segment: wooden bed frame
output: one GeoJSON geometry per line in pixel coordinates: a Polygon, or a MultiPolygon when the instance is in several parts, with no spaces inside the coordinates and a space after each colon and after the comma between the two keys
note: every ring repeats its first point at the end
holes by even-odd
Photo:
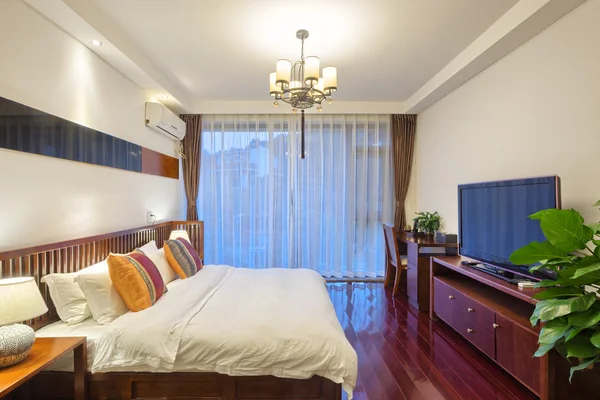
{"type": "MultiPolygon", "coordinates": [[[[273,376],[237,377],[213,373],[88,373],[88,399],[98,400],[121,399],[196,399],[226,400],[249,399],[341,400],[341,385],[318,376],[303,380],[278,378],[273,376]]],[[[154,239],[160,249],[172,230],[187,230],[192,243],[203,260],[204,226],[202,221],[175,221],[101,235],[0,253],[0,279],[19,276],[34,276],[49,310],[42,316],[28,322],[35,330],[59,320],[46,285],[40,282],[42,277],[51,273],[75,272],[105,259],[110,252],[127,253],[154,239]]],[[[44,399],[53,400],[73,398],[73,374],[65,372],[44,372],[34,378],[24,387],[13,394],[12,399],[44,399]]]]}

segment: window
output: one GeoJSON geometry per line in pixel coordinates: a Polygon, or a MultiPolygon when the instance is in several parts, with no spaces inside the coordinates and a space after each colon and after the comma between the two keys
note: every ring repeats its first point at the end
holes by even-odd
{"type": "Polygon", "coordinates": [[[205,221],[205,258],[207,263],[253,268],[283,267],[288,268],[312,268],[326,276],[345,277],[376,277],[384,274],[384,251],[381,224],[393,221],[393,201],[389,117],[376,115],[318,116],[309,115],[306,119],[306,159],[299,158],[300,135],[297,115],[228,116],[203,115],[203,136],[200,187],[198,202],[199,217],[205,221]]]}

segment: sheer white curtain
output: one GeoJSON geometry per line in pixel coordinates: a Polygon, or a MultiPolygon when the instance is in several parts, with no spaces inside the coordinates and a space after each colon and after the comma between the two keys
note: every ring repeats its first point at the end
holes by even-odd
{"type": "Polygon", "coordinates": [[[384,250],[381,224],[393,221],[393,202],[389,116],[377,115],[308,115],[306,119],[306,159],[300,159],[299,117],[295,115],[203,115],[202,163],[198,206],[199,218],[205,221],[205,258],[207,263],[228,264],[240,267],[259,268],[277,267],[314,269],[325,276],[346,277],[374,277],[384,275],[384,250]]]}

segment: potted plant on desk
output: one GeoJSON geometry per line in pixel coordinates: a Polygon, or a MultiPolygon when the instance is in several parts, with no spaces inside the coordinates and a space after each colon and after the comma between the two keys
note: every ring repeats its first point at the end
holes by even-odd
{"type": "Polygon", "coordinates": [[[433,237],[435,232],[440,229],[441,223],[441,217],[437,211],[433,212],[422,212],[416,213],[417,217],[415,221],[420,231],[425,232],[426,236],[433,237]]]}
{"type": "MultiPolygon", "coordinates": [[[[600,223],[586,225],[582,216],[576,210],[564,210],[548,209],[532,214],[529,218],[540,221],[540,226],[547,240],[543,242],[533,242],[515,251],[510,257],[511,262],[518,265],[536,265],[530,268],[531,272],[543,267],[556,272],[556,280],[542,280],[535,286],[549,288],[533,296],[539,300],[530,319],[534,327],[539,320],[545,323],[539,334],[539,347],[534,356],[541,357],[554,348],[563,357],[572,362],[576,360],[577,364],[570,369],[570,380],[576,371],[592,368],[595,363],[600,362],[600,301],[595,292],[587,290],[585,285],[600,285],[600,223]]],[[[594,205],[600,207],[600,201],[594,205]]]]}

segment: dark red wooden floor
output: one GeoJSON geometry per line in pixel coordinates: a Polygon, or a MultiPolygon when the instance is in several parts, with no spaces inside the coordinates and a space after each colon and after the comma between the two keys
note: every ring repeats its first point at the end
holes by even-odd
{"type": "Polygon", "coordinates": [[[328,289],[338,317],[350,342],[358,353],[359,371],[357,386],[354,393],[357,400],[397,400],[408,399],[412,400],[469,399],[493,400],[536,399],[533,395],[488,359],[465,342],[460,335],[440,321],[430,321],[428,317],[410,306],[402,293],[393,298],[390,289],[384,289],[383,283],[329,283],[328,289]]]}

